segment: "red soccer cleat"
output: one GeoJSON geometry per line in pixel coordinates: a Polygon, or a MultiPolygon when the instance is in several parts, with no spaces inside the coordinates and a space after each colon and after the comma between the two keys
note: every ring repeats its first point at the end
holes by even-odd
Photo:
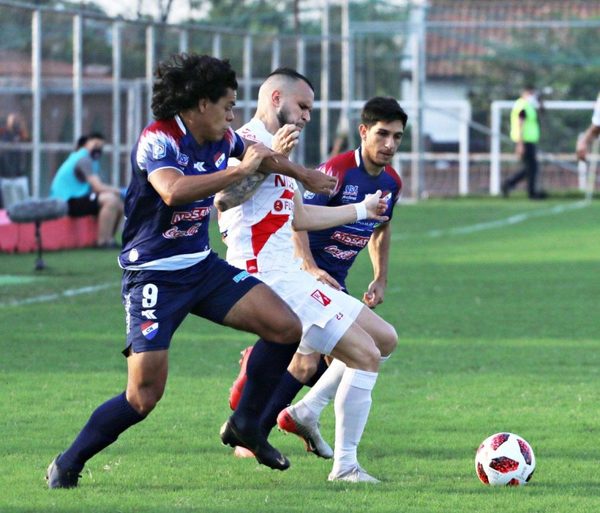
{"type": "Polygon", "coordinates": [[[246,370],[247,362],[253,349],[253,345],[241,351],[241,358],[239,362],[240,366],[240,370],[238,376],[230,388],[229,403],[231,410],[235,411],[239,403],[245,385],[247,380],[246,370]]]}

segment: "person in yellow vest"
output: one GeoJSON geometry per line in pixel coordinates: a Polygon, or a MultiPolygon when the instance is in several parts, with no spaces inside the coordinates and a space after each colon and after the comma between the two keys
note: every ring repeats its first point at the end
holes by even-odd
{"type": "Polygon", "coordinates": [[[537,186],[538,165],[537,156],[537,146],[540,136],[540,127],[538,115],[540,104],[535,88],[527,85],[523,90],[520,97],[516,100],[512,109],[510,119],[511,128],[510,133],[511,139],[516,145],[515,151],[523,163],[523,168],[519,171],[505,180],[502,185],[502,192],[504,197],[508,197],[511,190],[525,178],[527,182],[527,192],[530,199],[542,199],[546,197],[545,193],[538,191],[537,186]]]}

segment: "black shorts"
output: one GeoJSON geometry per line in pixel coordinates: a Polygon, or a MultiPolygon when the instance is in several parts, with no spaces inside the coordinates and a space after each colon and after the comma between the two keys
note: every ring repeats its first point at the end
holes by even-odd
{"type": "Polygon", "coordinates": [[[68,215],[72,217],[82,217],[90,215],[97,215],[99,211],[99,205],[98,198],[96,193],[92,193],[88,195],[69,199],[67,203],[68,207],[68,215]]]}

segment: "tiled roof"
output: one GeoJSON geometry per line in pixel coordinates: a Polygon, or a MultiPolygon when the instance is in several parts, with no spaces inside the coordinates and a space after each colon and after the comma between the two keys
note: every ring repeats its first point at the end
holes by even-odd
{"type": "MultiPolygon", "coordinates": [[[[600,20],[600,0],[429,0],[429,7],[427,13],[428,28],[427,39],[427,77],[456,77],[475,72],[481,68],[481,63],[486,59],[493,58],[497,49],[509,46],[517,31],[542,29],[518,27],[520,23],[559,21],[574,21],[579,22],[593,19],[600,20]]],[[[570,30],[564,26],[554,30],[562,30],[567,45],[570,30]]]]}

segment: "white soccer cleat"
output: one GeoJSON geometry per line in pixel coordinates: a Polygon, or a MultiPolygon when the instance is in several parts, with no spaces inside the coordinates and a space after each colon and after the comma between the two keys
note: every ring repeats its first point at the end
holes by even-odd
{"type": "Polygon", "coordinates": [[[337,473],[331,472],[328,477],[328,481],[339,481],[357,483],[370,483],[374,484],[381,483],[381,481],[370,475],[363,469],[359,466],[357,466],[337,473]]]}

